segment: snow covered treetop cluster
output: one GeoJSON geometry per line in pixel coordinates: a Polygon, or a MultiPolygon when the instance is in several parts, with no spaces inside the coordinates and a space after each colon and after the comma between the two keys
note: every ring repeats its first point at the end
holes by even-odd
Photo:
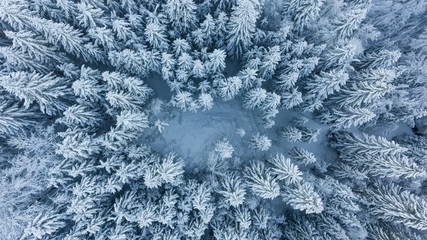
{"type": "Polygon", "coordinates": [[[261,239],[318,240],[324,239],[427,240],[427,0],[0,0],[0,239],[128,240],[145,239],[168,240],[182,239],[255,240],[261,239]]]}

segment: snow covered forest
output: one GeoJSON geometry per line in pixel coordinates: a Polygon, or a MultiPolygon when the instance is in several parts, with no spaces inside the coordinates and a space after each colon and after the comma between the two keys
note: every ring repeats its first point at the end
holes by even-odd
{"type": "Polygon", "coordinates": [[[427,240],[427,0],[0,0],[0,240],[126,240],[149,239],[157,240],[200,239],[235,240],[347,240],[427,240]]]}

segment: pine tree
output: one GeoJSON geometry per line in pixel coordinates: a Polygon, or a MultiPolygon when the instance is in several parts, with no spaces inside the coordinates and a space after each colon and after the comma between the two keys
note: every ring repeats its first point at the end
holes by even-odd
{"type": "Polygon", "coordinates": [[[186,111],[190,109],[192,104],[194,103],[194,101],[190,92],[182,91],[180,92],[179,92],[175,95],[172,97],[171,102],[173,106],[179,108],[184,111],[186,111]]]}
{"type": "Polygon", "coordinates": [[[178,157],[175,153],[169,153],[169,154],[161,159],[161,160],[157,158],[154,164],[150,165],[148,169],[144,175],[144,182],[147,187],[152,188],[156,188],[164,184],[176,184],[179,178],[184,172],[183,168],[184,164],[182,159],[178,157]]]}
{"type": "Polygon", "coordinates": [[[76,128],[72,128],[74,129],[69,128],[64,132],[58,134],[63,138],[62,142],[58,147],[57,154],[61,154],[63,156],[67,159],[86,159],[92,156],[100,151],[100,147],[97,141],[93,137],[82,131],[82,129],[76,128]]]}
{"type": "Polygon", "coordinates": [[[180,56],[182,53],[187,52],[191,49],[191,48],[188,42],[184,39],[178,38],[179,39],[175,39],[172,44],[173,51],[175,55],[176,56],[180,56]]]}
{"type": "Polygon", "coordinates": [[[237,5],[233,6],[231,15],[230,20],[227,26],[227,52],[235,58],[239,59],[243,54],[252,44],[251,34],[255,33],[256,27],[256,22],[259,15],[255,6],[258,5],[257,1],[242,0],[238,0],[237,5]]]}
{"type": "Polygon", "coordinates": [[[252,224],[251,215],[248,209],[243,207],[240,207],[235,209],[234,213],[236,221],[237,221],[242,229],[249,229],[249,228],[251,225],[252,224]]]}
{"type": "Polygon", "coordinates": [[[317,136],[319,135],[320,131],[320,129],[315,129],[308,127],[299,127],[300,131],[301,129],[302,137],[302,141],[307,142],[317,142],[317,136]]]}
{"type": "Polygon", "coordinates": [[[11,135],[15,135],[19,133],[23,133],[27,128],[32,127],[36,125],[36,121],[37,115],[33,110],[26,109],[14,102],[5,100],[1,100],[0,103],[0,135],[5,136],[11,135]]]}
{"type": "Polygon", "coordinates": [[[140,97],[144,102],[152,93],[152,89],[148,87],[144,83],[140,78],[130,76],[116,72],[102,72],[102,78],[113,90],[120,91],[124,91],[128,92],[133,95],[140,97]]]}
{"type": "Polygon", "coordinates": [[[268,92],[266,95],[265,101],[263,103],[261,107],[262,110],[267,111],[271,109],[276,109],[281,103],[281,96],[273,92],[268,92]]]}
{"type": "Polygon", "coordinates": [[[200,78],[201,79],[206,77],[207,73],[207,69],[203,62],[197,59],[196,59],[193,64],[193,66],[191,71],[191,75],[196,78],[200,78]]]}
{"type": "Polygon", "coordinates": [[[111,65],[119,69],[127,71],[140,77],[144,77],[151,71],[155,71],[160,65],[160,56],[153,55],[153,52],[150,52],[144,49],[140,49],[139,51],[135,51],[128,49],[121,51],[110,51],[108,55],[111,65]],[[150,60],[158,62],[158,66],[150,65],[150,60]]]}
{"type": "Polygon", "coordinates": [[[194,61],[192,57],[187,53],[183,52],[178,58],[177,65],[178,63],[179,70],[183,70],[187,72],[187,71],[192,70],[194,61]]]}
{"type": "Polygon", "coordinates": [[[127,93],[123,91],[111,91],[106,94],[105,98],[108,102],[114,109],[129,110],[138,110],[142,108],[143,102],[141,98],[140,100],[140,97],[127,93]]]}
{"type": "Polygon", "coordinates": [[[50,20],[32,17],[28,20],[31,22],[31,27],[42,33],[45,37],[49,43],[62,47],[66,52],[74,55],[78,57],[81,56],[83,57],[85,61],[92,62],[99,59],[88,51],[84,43],[88,40],[87,39],[80,30],[76,29],[69,25],[64,23],[57,23],[50,20]]]}
{"type": "Polygon", "coordinates": [[[229,22],[229,18],[226,12],[222,11],[221,10],[215,20],[215,24],[216,28],[215,37],[216,40],[215,45],[216,48],[224,48],[226,45],[227,27],[227,26],[229,22]]]}
{"type": "Polygon", "coordinates": [[[363,169],[367,169],[368,173],[373,176],[376,176],[380,178],[386,178],[384,177],[393,178],[400,178],[398,177],[407,178],[414,178],[423,177],[427,176],[426,171],[419,167],[417,164],[410,162],[406,155],[397,155],[385,156],[381,155],[371,156],[363,156],[363,155],[355,158],[353,161],[356,160],[358,165],[363,169]]]}
{"type": "Polygon", "coordinates": [[[148,127],[149,125],[148,118],[145,113],[136,111],[135,112],[129,111],[122,111],[119,116],[117,114],[116,125],[117,128],[121,128],[125,130],[130,130],[139,132],[148,127]]]}
{"type": "Polygon", "coordinates": [[[100,8],[96,8],[96,7],[90,4],[87,4],[83,2],[84,3],[78,3],[77,6],[77,15],[76,19],[79,21],[79,25],[84,27],[85,28],[94,28],[107,25],[106,24],[106,19],[103,17],[104,13],[100,8]]]}
{"type": "Polygon", "coordinates": [[[80,76],[79,80],[73,82],[72,87],[76,96],[94,102],[101,101],[103,98],[104,87],[100,83],[101,78],[100,77],[100,71],[92,69],[88,67],[82,66],[80,72],[80,76]]]}
{"type": "Polygon", "coordinates": [[[359,82],[366,81],[373,82],[377,82],[391,83],[398,75],[398,74],[395,69],[380,68],[376,68],[372,69],[373,68],[369,68],[361,71],[353,75],[352,76],[352,80],[359,82]]]}
{"type": "Polygon", "coordinates": [[[293,118],[292,117],[291,123],[296,124],[294,125],[300,126],[300,127],[305,125],[309,120],[309,119],[303,116],[298,116],[293,118]]]}
{"type": "Polygon", "coordinates": [[[275,124],[275,121],[273,120],[279,112],[276,108],[269,108],[271,109],[266,109],[262,111],[262,118],[261,116],[263,126],[268,129],[268,128],[272,128],[275,124]]]}
{"type": "Polygon", "coordinates": [[[37,239],[42,239],[44,236],[52,234],[60,229],[65,226],[65,221],[60,214],[55,214],[54,212],[50,211],[43,214],[41,214],[41,213],[35,217],[33,221],[28,225],[22,237],[25,238],[32,236],[36,238],[37,239]]]}
{"type": "Polygon", "coordinates": [[[299,72],[293,71],[288,73],[283,73],[278,76],[275,79],[274,84],[277,91],[283,91],[288,90],[294,87],[299,78],[299,72]]]}
{"type": "Polygon", "coordinates": [[[200,184],[199,183],[195,191],[191,194],[192,196],[192,204],[195,209],[200,211],[204,211],[208,208],[209,202],[211,199],[211,193],[212,189],[204,183],[200,184]]]}
{"type": "Polygon", "coordinates": [[[271,174],[268,168],[266,169],[264,164],[260,162],[252,162],[250,165],[246,167],[244,172],[245,176],[248,180],[247,184],[252,190],[255,194],[263,198],[269,199],[273,199],[280,195],[280,189],[278,184],[271,174]]]}
{"type": "Polygon", "coordinates": [[[391,238],[394,239],[405,239],[422,240],[423,238],[409,229],[405,227],[396,226],[396,225],[389,223],[384,222],[382,221],[377,222],[379,223],[373,224],[369,224],[365,227],[368,233],[367,240],[387,240],[391,238]]]}
{"type": "Polygon", "coordinates": [[[355,134],[343,132],[339,132],[339,133],[331,135],[335,137],[334,147],[335,145],[337,147],[342,159],[351,165],[363,169],[372,176],[395,178],[401,177],[410,178],[425,176],[426,172],[417,165],[410,162],[407,156],[400,154],[407,150],[407,149],[391,141],[387,141],[385,138],[365,135],[360,136],[355,134]]]}

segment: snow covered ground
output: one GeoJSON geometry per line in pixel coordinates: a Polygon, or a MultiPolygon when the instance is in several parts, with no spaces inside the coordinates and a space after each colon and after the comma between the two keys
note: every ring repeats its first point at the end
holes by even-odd
{"type": "MultiPolygon", "coordinates": [[[[203,167],[209,153],[213,149],[216,142],[224,138],[228,139],[230,143],[234,148],[233,158],[231,161],[239,159],[242,161],[259,160],[266,160],[271,154],[282,153],[286,155],[291,148],[296,146],[301,147],[315,154],[319,161],[327,160],[328,162],[333,161],[336,156],[334,152],[327,145],[327,141],[326,137],[327,131],[322,125],[313,120],[307,123],[311,128],[321,128],[322,130],[318,137],[318,141],[314,143],[290,143],[283,139],[279,134],[280,128],[293,125],[291,122],[292,118],[301,114],[290,110],[281,110],[275,119],[277,124],[272,128],[266,129],[262,126],[260,114],[256,111],[244,109],[240,98],[225,102],[217,101],[211,110],[200,112],[183,112],[179,109],[172,109],[170,114],[161,120],[169,124],[161,134],[155,127],[146,130],[144,142],[149,143],[153,150],[160,153],[172,151],[176,153],[185,160],[187,169],[191,169],[203,167]],[[268,151],[264,152],[251,149],[248,145],[251,137],[256,133],[267,135],[272,141],[272,146],[268,151]],[[242,137],[236,132],[239,128],[244,130],[246,134],[242,137]]],[[[301,165],[300,168],[305,169],[301,165]]]]}

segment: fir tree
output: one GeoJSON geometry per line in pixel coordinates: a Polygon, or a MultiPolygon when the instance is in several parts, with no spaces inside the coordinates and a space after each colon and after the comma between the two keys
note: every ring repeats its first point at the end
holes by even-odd
{"type": "Polygon", "coordinates": [[[223,190],[222,190],[218,192],[223,195],[225,199],[225,200],[230,206],[237,207],[243,204],[245,197],[245,193],[246,195],[245,189],[243,183],[239,177],[232,175],[226,175],[221,183],[223,190]]]}
{"type": "Polygon", "coordinates": [[[154,48],[165,48],[167,45],[168,41],[164,32],[164,31],[161,26],[155,23],[149,23],[146,27],[145,31],[144,33],[146,37],[146,41],[154,48]]]}
{"type": "Polygon", "coordinates": [[[391,221],[395,223],[401,223],[416,230],[424,230],[427,228],[426,223],[427,216],[425,210],[427,203],[424,199],[422,199],[408,191],[404,190],[400,187],[393,184],[387,183],[383,184],[375,183],[366,190],[365,196],[370,208],[370,214],[386,221],[391,221]]]}
{"type": "Polygon", "coordinates": [[[355,40],[349,40],[345,42],[338,45],[334,48],[326,52],[324,56],[321,61],[322,62],[325,69],[343,67],[347,65],[352,61],[356,54],[356,50],[358,49],[360,43],[355,40]]]}
{"type": "Polygon", "coordinates": [[[167,15],[171,24],[179,35],[182,35],[190,31],[195,27],[196,23],[196,14],[195,16],[196,4],[191,0],[174,0],[166,2],[168,3],[165,6],[165,12],[167,15]]]}
{"type": "Polygon", "coordinates": [[[230,20],[227,26],[228,35],[227,36],[227,50],[229,54],[235,58],[239,59],[243,54],[252,44],[251,34],[255,32],[256,27],[255,25],[259,14],[258,13],[255,5],[258,5],[257,1],[242,0],[238,0],[237,5],[233,6],[231,15],[230,20]]]}
{"type": "Polygon", "coordinates": [[[256,150],[265,151],[266,151],[270,148],[272,144],[270,139],[266,136],[264,135],[260,135],[259,133],[255,133],[250,140],[249,145],[252,148],[256,150]]]}
{"type": "Polygon", "coordinates": [[[359,61],[358,66],[362,68],[369,68],[373,69],[383,67],[381,68],[385,68],[393,66],[398,60],[401,56],[401,53],[398,51],[382,50],[378,52],[369,53],[364,56],[363,55],[359,61]]]}
{"type": "Polygon", "coordinates": [[[305,165],[307,165],[312,164],[316,162],[316,158],[313,153],[310,152],[303,148],[297,147],[293,148],[292,148],[289,154],[298,162],[300,162],[305,165]]]}
{"type": "Polygon", "coordinates": [[[349,128],[353,126],[359,126],[370,121],[375,117],[375,113],[365,108],[360,108],[346,107],[343,109],[333,108],[331,112],[325,113],[322,117],[322,121],[331,125],[331,127],[338,129],[343,128],[349,128]]]}
{"type": "Polygon", "coordinates": [[[30,57],[35,59],[38,61],[48,64],[52,61],[58,63],[65,58],[64,56],[50,47],[47,41],[42,39],[35,34],[31,32],[27,31],[18,31],[20,32],[4,31],[5,35],[9,38],[12,39],[13,43],[12,47],[16,49],[17,48],[21,49],[22,51],[27,53],[30,57]]]}
{"type": "Polygon", "coordinates": [[[12,72],[7,76],[0,77],[0,85],[8,92],[15,95],[18,98],[24,101],[24,107],[29,108],[35,101],[39,106],[41,111],[49,115],[53,115],[64,110],[67,106],[64,98],[70,95],[70,90],[67,85],[67,82],[60,78],[54,76],[53,73],[43,76],[35,72],[30,73],[28,72],[12,72]]]}
{"type": "Polygon", "coordinates": [[[286,92],[282,93],[281,98],[281,105],[286,109],[290,109],[303,103],[302,93],[297,90],[297,88],[293,88],[291,92],[286,92]]]}
{"type": "Polygon", "coordinates": [[[230,78],[225,78],[220,80],[218,84],[218,88],[219,94],[225,101],[233,99],[239,92],[242,87],[242,82],[240,78],[238,77],[228,77],[230,78]]]}
{"type": "Polygon", "coordinates": [[[289,158],[285,158],[282,154],[276,154],[275,156],[271,158],[268,162],[272,164],[273,168],[272,169],[273,174],[276,175],[279,180],[285,180],[285,181],[287,185],[292,184],[299,183],[302,179],[302,174],[296,165],[292,164],[290,159],[289,158]]]}
{"type": "Polygon", "coordinates": [[[343,131],[331,134],[331,137],[334,138],[333,141],[334,146],[338,148],[341,154],[350,155],[359,155],[357,154],[374,155],[378,154],[385,155],[393,155],[406,152],[407,148],[401,146],[393,141],[389,141],[383,137],[378,137],[370,135],[364,134],[361,135],[343,131]]]}
{"type": "Polygon", "coordinates": [[[322,200],[310,184],[300,182],[285,188],[285,190],[282,194],[283,200],[289,204],[295,209],[302,211],[304,211],[308,214],[316,213],[320,213],[324,210],[322,200]]]}
{"type": "Polygon", "coordinates": [[[280,48],[279,46],[274,46],[270,48],[269,47],[268,53],[267,51],[263,57],[262,62],[260,66],[260,76],[265,79],[268,80],[273,76],[278,65],[281,59],[280,48]]]}
{"type": "Polygon", "coordinates": [[[307,82],[307,89],[309,90],[305,98],[310,98],[323,100],[333,93],[338,91],[343,86],[344,86],[349,78],[348,74],[342,70],[337,70],[335,69],[328,72],[322,72],[318,75],[311,81],[307,82]]]}
{"type": "Polygon", "coordinates": [[[387,84],[383,82],[371,82],[361,81],[363,82],[358,82],[351,85],[351,87],[347,88],[341,90],[341,94],[337,97],[331,98],[334,100],[341,106],[358,106],[371,104],[376,101],[380,99],[385,95],[393,90],[394,90],[394,86],[390,84],[387,84]]]}
{"type": "Polygon", "coordinates": [[[269,169],[266,169],[264,164],[260,162],[252,162],[249,166],[245,168],[245,176],[248,180],[247,184],[252,190],[255,194],[263,198],[269,199],[273,199],[280,195],[280,189],[278,184],[271,174],[270,175],[269,169]]]}
{"type": "Polygon", "coordinates": [[[351,37],[354,31],[358,28],[365,17],[368,10],[364,9],[352,9],[339,18],[334,22],[335,27],[336,25],[337,36],[340,38],[347,38],[351,37]]]}
{"type": "Polygon", "coordinates": [[[226,159],[231,158],[234,151],[234,150],[233,146],[229,143],[228,139],[224,138],[216,143],[214,151],[218,154],[221,159],[226,159]]]}
{"type": "Polygon", "coordinates": [[[285,128],[280,131],[280,135],[288,141],[293,143],[302,141],[302,134],[300,130],[298,128],[294,127],[288,127],[286,128],[285,128]]]}
{"type": "Polygon", "coordinates": [[[205,110],[209,110],[213,107],[214,103],[213,101],[214,101],[211,95],[212,94],[207,93],[204,93],[200,94],[197,100],[197,103],[200,109],[205,110]]]}
{"type": "Polygon", "coordinates": [[[45,73],[47,74],[50,70],[48,66],[44,65],[42,62],[38,62],[33,59],[24,53],[15,49],[13,49],[9,47],[0,47],[0,52],[6,60],[5,64],[5,67],[11,70],[25,70],[36,71],[41,73],[45,73]]]}
{"type": "Polygon", "coordinates": [[[310,26],[311,22],[315,20],[319,15],[320,11],[320,7],[323,5],[323,1],[319,0],[292,0],[289,4],[288,12],[292,14],[296,26],[301,30],[305,28],[306,27],[310,26]]]}
{"type": "Polygon", "coordinates": [[[212,53],[209,54],[209,63],[208,68],[211,72],[212,74],[221,73],[225,68],[226,67],[225,62],[226,54],[224,50],[215,49],[212,53]]]}
{"type": "Polygon", "coordinates": [[[254,88],[246,93],[244,97],[244,107],[248,109],[254,109],[262,106],[263,102],[265,101],[267,97],[267,93],[265,89],[261,88],[254,88]]]}
{"type": "Polygon", "coordinates": [[[92,109],[88,106],[86,105],[76,104],[67,108],[63,113],[63,117],[57,120],[57,121],[65,124],[70,127],[79,126],[90,126],[95,127],[93,126],[98,126],[101,124],[101,120],[100,114],[92,109]]]}

